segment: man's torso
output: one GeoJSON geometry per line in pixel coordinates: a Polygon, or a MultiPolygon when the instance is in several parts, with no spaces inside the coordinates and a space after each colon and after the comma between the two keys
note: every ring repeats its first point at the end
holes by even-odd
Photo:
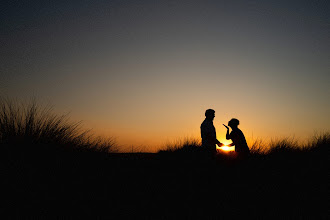
{"type": "Polygon", "coordinates": [[[201,130],[202,146],[205,147],[210,148],[214,148],[215,150],[216,145],[214,141],[215,141],[216,137],[216,132],[215,128],[213,124],[213,121],[205,119],[201,125],[201,130]]]}

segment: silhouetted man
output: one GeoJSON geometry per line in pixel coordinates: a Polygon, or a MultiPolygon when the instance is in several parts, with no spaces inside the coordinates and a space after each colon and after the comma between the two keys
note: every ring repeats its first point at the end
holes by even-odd
{"type": "Polygon", "coordinates": [[[212,109],[207,109],[205,113],[206,118],[205,119],[201,125],[200,128],[201,130],[202,146],[203,147],[205,151],[209,152],[211,154],[215,154],[216,152],[216,144],[220,147],[224,145],[218,141],[216,137],[216,132],[215,128],[213,124],[213,120],[215,116],[215,111],[212,109]]]}

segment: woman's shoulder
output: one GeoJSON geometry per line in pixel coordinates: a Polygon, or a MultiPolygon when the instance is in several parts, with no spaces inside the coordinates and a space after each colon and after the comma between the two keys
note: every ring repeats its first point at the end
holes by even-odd
{"type": "Polygon", "coordinates": [[[241,136],[244,135],[242,131],[238,128],[233,130],[232,129],[231,135],[241,136]]]}
{"type": "Polygon", "coordinates": [[[235,129],[233,130],[232,130],[230,134],[231,136],[235,136],[239,135],[238,131],[235,129]]]}
{"type": "Polygon", "coordinates": [[[237,127],[237,132],[242,133],[244,133],[238,128],[237,127]]]}

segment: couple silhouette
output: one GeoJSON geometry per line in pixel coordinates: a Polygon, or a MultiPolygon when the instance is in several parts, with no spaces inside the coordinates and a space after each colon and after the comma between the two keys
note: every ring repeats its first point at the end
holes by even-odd
{"type": "MultiPolygon", "coordinates": [[[[200,127],[201,131],[202,147],[204,150],[214,156],[216,152],[216,144],[220,147],[224,146],[224,144],[218,141],[216,137],[216,131],[214,126],[213,121],[215,117],[215,111],[212,109],[207,109],[205,112],[205,119],[202,123],[200,127]]],[[[224,125],[227,129],[226,138],[228,140],[232,140],[232,143],[227,146],[235,146],[235,151],[239,158],[244,158],[249,155],[250,152],[244,135],[242,131],[238,127],[239,123],[238,119],[233,118],[228,122],[228,126],[224,125]],[[233,130],[229,133],[229,126],[233,130]]]]}

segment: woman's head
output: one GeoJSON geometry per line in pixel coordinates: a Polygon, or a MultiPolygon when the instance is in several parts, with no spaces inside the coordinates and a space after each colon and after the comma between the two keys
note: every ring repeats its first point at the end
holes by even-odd
{"type": "Polygon", "coordinates": [[[228,122],[228,126],[232,128],[234,128],[238,126],[239,124],[239,120],[235,118],[233,118],[228,122]]]}

